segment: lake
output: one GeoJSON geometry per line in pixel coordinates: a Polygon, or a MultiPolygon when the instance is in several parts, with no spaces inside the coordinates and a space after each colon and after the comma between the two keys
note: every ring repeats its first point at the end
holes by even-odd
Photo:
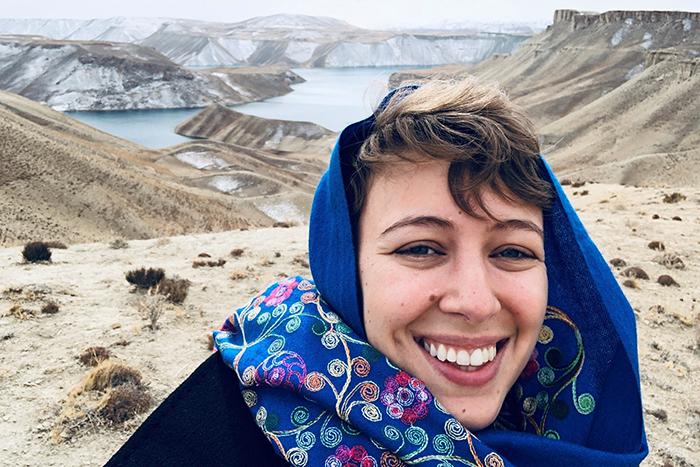
{"type": "MultiPolygon", "coordinates": [[[[293,86],[294,91],[286,95],[259,102],[255,102],[232,107],[238,111],[252,115],[268,118],[314,122],[335,131],[339,131],[348,124],[368,116],[384,94],[389,75],[398,67],[386,67],[384,68],[345,68],[293,69],[307,81],[293,86]]],[[[173,110],[141,110],[90,112],[65,112],[70,116],[99,129],[114,135],[143,145],[150,148],[160,148],[177,144],[190,139],[176,134],[173,130],[179,124],[197,113],[202,109],[175,109],[173,110]]]]}

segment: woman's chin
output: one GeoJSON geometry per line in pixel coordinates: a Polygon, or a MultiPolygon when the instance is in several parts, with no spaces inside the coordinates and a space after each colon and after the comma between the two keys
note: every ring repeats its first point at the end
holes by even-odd
{"type": "Polygon", "coordinates": [[[455,418],[463,426],[467,429],[473,432],[481,430],[491,425],[497,417],[500,407],[489,410],[480,411],[478,414],[473,411],[470,413],[463,412],[464,408],[463,402],[459,402],[453,411],[448,402],[443,404],[445,407],[455,418]]]}

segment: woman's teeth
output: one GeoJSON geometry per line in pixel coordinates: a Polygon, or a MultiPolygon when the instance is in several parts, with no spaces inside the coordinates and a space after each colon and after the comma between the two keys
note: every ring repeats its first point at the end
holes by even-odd
{"type": "Polygon", "coordinates": [[[463,349],[458,349],[440,344],[436,345],[423,340],[423,346],[431,355],[441,361],[447,361],[456,365],[463,369],[470,367],[478,367],[493,360],[497,352],[495,344],[481,348],[474,349],[470,351],[463,349]]]}

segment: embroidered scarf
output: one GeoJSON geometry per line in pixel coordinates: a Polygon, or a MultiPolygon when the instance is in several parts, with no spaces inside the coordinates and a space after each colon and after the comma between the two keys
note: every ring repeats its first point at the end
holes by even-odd
{"type": "Polygon", "coordinates": [[[422,382],[396,367],[366,341],[355,258],[356,241],[345,186],[352,172],[352,159],[373,126],[373,116],[347,127],[340,135],[315,196],[311,214],[309,248],[311,269],[316,283],[298,276],[270,286],[229,317],[220,331],[214,332],[216,347],[240,381],[245,401],[274,448],[292,465],[360,466],[413,464],[487,466],[518,465],[635,466],[648,454],[642,416],[634,314],[608,267],[585,230],[548,165],[541,159],[542,174],[552,182],[556,197],[552,209],[544,215],[545,248],[549,287],[548,308],[533,356],[509,394],[494,425],[475,433],[467,431],[443,408],[422,382]]]}

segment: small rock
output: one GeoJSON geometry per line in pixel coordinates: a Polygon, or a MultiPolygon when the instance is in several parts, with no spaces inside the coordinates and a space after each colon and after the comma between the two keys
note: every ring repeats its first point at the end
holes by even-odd
{"type": "Polygon", "coordinates": [[[665,253],[664,255],[658,256],[653,259],[655,262],[664,266],[669,269],[685,269],[685,265],[681,257],[676,254],[672,253],[665,253]]]}
{"type": "Polygon", "coordinates": [[[648,244],[648,248],[653,249],[651,250],[663,251],[665,250],[665,246],[663,242],[659,241],[653,241],[648,244]]]}
{"type": "Polygon", "coordinates": [[[620,273],[624,276],[638,279],[648,280],[649,278],[648,274],[644,270],[639,267],[634,266],[626,269],[620,273]]]}
{"type": "Polygon", "coordinates": [[[198,257],[203,257],[210,258],[211,256],[211,255],[205,252],[203,252],[198,254],[198,257]]]}
{"type": "Polygon", "coordinates": [[[653,214],[652,216],[652,220],[653,219],[655,220],[660,218],[661,217],[657,214],[653,214]]]}
{"type": "Polygon", "coordinates": [[[682,221],[682,218],[679,216],[674,216],[673,215],[672,220],[677,221],[682,221]]]}
{"type": "Polygon", "coordinates": [[[627,262],[620,258],[614,258],[609,261],[612,266],[620,268],[623,267],[627,266],[627,262]]]}
{"type": "Polygon", "coordinates": [[[673,286],[680,287],[680,285],[669,275],[662,275],[658,277],[657,282],[663,286],[673,286]]]}

